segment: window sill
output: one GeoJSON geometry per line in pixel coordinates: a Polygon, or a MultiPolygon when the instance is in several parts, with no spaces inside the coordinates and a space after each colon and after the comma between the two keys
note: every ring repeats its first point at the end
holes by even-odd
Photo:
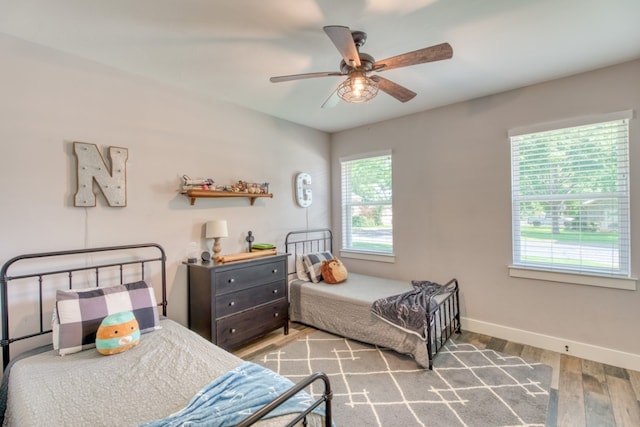
{"type": "Polygon", "coordinates": [[[513,277],[547,281],[609,288],[635,291],[637,288],[637,278],[632,278],[591,275],[575,274],[562,272],[558,272],[539,270],[529,268],[517,267],[512,265],[508,267],[509,269],[509,275],[513,277]]]}
{"type": "Polygon", "coordinates": [[[384,254],[365,252],[359,252],[348,250],[341,249],[340,252],[340,256],[344,258],[358,259],[363,260],[393,263],[395,262],[395,255],[391,254],[384,254]]]}

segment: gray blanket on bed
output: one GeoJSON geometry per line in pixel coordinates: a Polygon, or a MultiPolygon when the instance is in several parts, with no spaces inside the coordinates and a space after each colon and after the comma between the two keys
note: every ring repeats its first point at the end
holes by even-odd
{"type": "Polygon", "coordinates": [[[427,316],[430,310],[430,306],[429,302],[432,296],[440,292],[443,287],[436,283],[428,281],[414,281],[412,283],[414,289],[397,295],[379,299],[373,302],[371,310],[375,315],[392,324],[410,332],[415,333],[426,339],[428,325],[427,316]]]}

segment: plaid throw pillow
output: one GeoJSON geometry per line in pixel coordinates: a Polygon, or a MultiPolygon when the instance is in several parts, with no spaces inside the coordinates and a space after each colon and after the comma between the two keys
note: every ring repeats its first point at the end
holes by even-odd
{"type": "Polygon", "coordinates": [[[149,332],[159,328],[159,320],[156,301],[153,288],[144,281],[109,287],[83,290],[57,291],[56,300],[56,312],[54,316],[54,348],[58,347],[59,355],[71,354],[89,348],[95,347],[96,333],[103,319],[112,314],[127,311],[133,312],[139,324],[141,333],[149,332]],[[55,316],[59,323],[56,334],[55,316]]]}
{"type": "Polygon", "coordinates": [[[310,278],[313,283],[317,283],[322,280],[321,267],[323,261],[327,261],[333,259],[332,253],[328,251],[323,252],[311,253],[303,255],[303,261],[310,278]]]}

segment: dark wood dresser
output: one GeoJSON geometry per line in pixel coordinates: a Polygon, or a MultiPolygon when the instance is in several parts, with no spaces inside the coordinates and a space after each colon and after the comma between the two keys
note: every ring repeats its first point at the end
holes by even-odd
{"type": "Polygon", "coordinates": [[[288,318],[287,254],[283,254],[224,264],[208,263],[188,264],[189,308],[189,328],[226,350],[232,349],[281,327],[288,335],[288,318]]]}

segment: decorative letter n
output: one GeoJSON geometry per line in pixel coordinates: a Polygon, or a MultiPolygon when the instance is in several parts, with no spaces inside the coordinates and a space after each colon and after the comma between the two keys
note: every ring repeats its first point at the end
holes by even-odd
{"type": "Polygon", "coordinates": [[[111,166],[111,173],[96,145],[82,142],[74,142],[74,152],[77,158],[77,190],[74,201],[75,207],[91,207],[96,206],[96,198],[93,189],[93,181],[95,181],[102,192],[109,205],[113,207],[126,207],[126,162],[128,158],[128,149],[119,147],[109,147],[109,154],[111,166]]]}

